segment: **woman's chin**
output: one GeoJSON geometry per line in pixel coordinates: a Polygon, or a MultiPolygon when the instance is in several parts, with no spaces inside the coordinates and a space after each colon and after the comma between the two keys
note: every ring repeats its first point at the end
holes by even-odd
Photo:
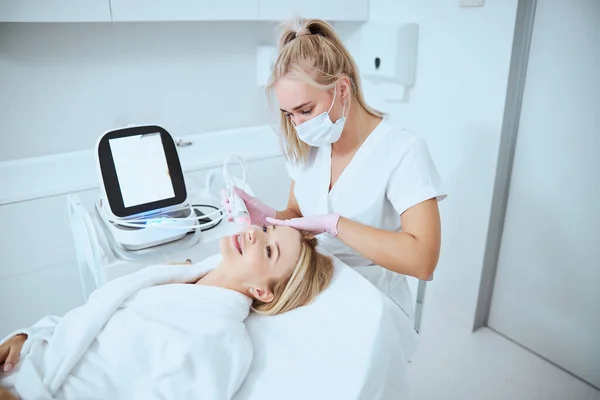
{"type": "Polygon", "coordinates": [[[230,240],[228,236],[225,236],[220,238],[219,246],[221,254],[222,254],[223,258],[226,258],[229,252],[228,249],[229,244],[229,240],[230,240]]]}
{"type": "Polygon", "coordinates": [[[224,236],[220,238],[220,240],[219,245],[221,254],[224,260],[227,259],[232,259],[236,254],[232,244],[233,240],[231,236],[224,236]]]}

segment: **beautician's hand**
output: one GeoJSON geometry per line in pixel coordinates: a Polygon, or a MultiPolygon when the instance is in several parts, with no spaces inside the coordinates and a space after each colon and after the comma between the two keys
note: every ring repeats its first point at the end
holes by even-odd
{"type": "Polygon", "coordinates": [[[316,235],[323,233],[327,233],[333,236],[337,236],[337,227],[339,219],[339,214],[323,214],[325,215],[320,215],[282,220],[275,219],[270,217],[266,219],[269,224],[290,227],[300,230],[308,231],[313,234],[316,235]]]}
{"type": "Polygon", "coordinates": [[[14,336],[1,345],[0,346],[0,364],[4,364],[2,370],[5,372],[10,372],[12,370],[19,360],[21,350],[28,336],[24,334],[20,334],[14,336]]]}
{"type": "MultiPolygon", "coordinates": [[[[262,226],[267,224],[266,218],[270,217],[273,218],[276,216],[276,210],[265,204],[256,198],[250,195],[240,188],[233,186],[233,192],[243,200],[249,213],[252,225],[257,225],[262,226]]],[[[226,189],[221,192],[221,201],[223,206],[227,209],[228,215],[228,222],[232,221],[231,211],[226,189]]]]}

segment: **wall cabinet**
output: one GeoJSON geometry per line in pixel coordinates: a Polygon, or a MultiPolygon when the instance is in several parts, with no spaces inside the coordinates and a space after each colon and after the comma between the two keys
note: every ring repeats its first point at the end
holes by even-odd
{"type": "Polygon", "coordinates": [[[285,20],[299,16],[303,18],[315,18],[333,21],[366,21],[368,18],[369,0],[354,0],[350,1],[336,0],[314,0],[292,1],[270,0],[259,0],[259,20],[285,20]]]}
{"type": "Polygon", "coordinates": [[[258,19],[258,0],[229,0],[223,1],[203,0],[110,0],[113,21],[206,21],[215,20],[220,21],[253,20],[258,19]]]}
{"type": "Polygon", "coordinates": [[[13,331],[28,327],[47,315],[62,315],[74,308],[84,304],[85,300],[81,285],[76,263],[72,262],[4,279],[0,279],[0,338],[4,337],[13,331]]]}
{"type": "Polygon", "coordinates": [[[226,0],[222,1],[202,0],[0,0],[0,22],[93,22],[164,21],[259,21],[272,20],[276,21],[288,19],[298,16],[305,18],[317,18],[333,21],[364,21],[368,20],[369,0],[305,0],[301,2],[274,0],[226,0]]]}
{"type": "MultiPolygon", "coordinates": [[[[13,276],[20,275],[59,265],[64,265],[75,260],[67,206],[67,194],[8,204],[0,206],[0,220],[3,224],[0,228],[0,249],[2,256],[0,272],[0,280],[13,276]]],[[[78,193],[85,196],[89,192],[96,197],[100,194],[98,189],[78,193]]]]}
{"type": "Polygon", "coordinates": [[[4,0],[0,0],[0,22],[111,22],[110,4],[108,0],[4,0]]]}

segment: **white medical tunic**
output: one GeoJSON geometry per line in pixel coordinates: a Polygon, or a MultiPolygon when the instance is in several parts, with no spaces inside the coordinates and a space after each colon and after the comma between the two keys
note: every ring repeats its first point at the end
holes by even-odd
{"type": "MultiPolygon", "coordinates": [[[[287,165],[288,171],[295,184],[294,193],[303,216],[336,213],[354,221],[380,229],[395,231],[401,230],[400,215],[409,208],[423,201],[434,198],[439,201],[446,197],[441,186],[441,181],[424,139],[393,124],[385,117],[363,143],[329,192],[331,172],[331,146],[313,148],[307,166],[287,165]]],[[[375,265],[337,238],[327,234],[319,235],[320,245],[356,270],[395,302],[411,318],[413,310],[410,290],[405,276],[375,265]]]]}

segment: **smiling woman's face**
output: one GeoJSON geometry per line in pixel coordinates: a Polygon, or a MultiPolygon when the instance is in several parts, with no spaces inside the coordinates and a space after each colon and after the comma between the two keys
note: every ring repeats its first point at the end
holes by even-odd
{"type": "Polygon", "coordinates": [[[250,227],[239,234],[222,238],[220,244],[224,262],[230,266],[231,273],[235,275],[236,280],[258,286],[269,286],[269,282],[277,281],[288,277],[296,266],[300,256],[302,238],[300,232],[292,228],[280,226],[269,226],[264,228],[250,227]]]}

